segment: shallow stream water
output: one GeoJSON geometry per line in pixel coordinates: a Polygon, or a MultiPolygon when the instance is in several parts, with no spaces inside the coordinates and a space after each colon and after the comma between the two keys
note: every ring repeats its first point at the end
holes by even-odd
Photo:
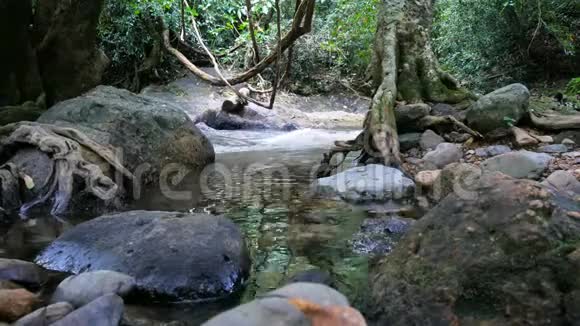
{"type": "MultiPolygon", "coordinates": [[[[306,129],[288,133],[265,131],[219,131],[202,127],[216,148],[216,163],[202,179],[201,195],[195,206],[189,207],[190,211],[223,214],[237,223],[244,232],[253,262],[252,273],[245,290],[240,295],[225,302],[197,304],[186,303],[167,306],[151,305],[128,305],[126,312],[136,320],[151,320],[167,322],[178,320],[187,325],[197,325],[223,310],[283,285],[288,278],[299,272],[317,268],[330,274],[336,288],[348,296],[355,307],[363,310],[367,295],[368,257],[353,250],[352,237],[359,230],[362,222],[370,216],[367,210],[336,201],[317,198],[311,195],[310,188],[314,172],[323,152],[336,140],[353,139],[359,131],[331,131],[306,129]]],[[[0,249],[0,257],[11,257],[32,260],[39,251],[62,232],[62,226],[51,220],[37,220],[33,226],[23,223],[4,228],[0,249]]]]}

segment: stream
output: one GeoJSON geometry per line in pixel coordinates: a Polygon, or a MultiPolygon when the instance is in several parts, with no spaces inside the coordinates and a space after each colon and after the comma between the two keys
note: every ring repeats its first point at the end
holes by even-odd
{"type": "MultiPolygon", "coordinates": [[[[258,131],[218,131],[201,125],[202,131],[210,138],[216,151],[216,164],[206,173],[202,175],[201,195],[195,207],[191,207],[190,211],[225,215],[237,223],[244,232],[253,263],[251,276],[245,289],[241,294],[226,301],[199,304],[185,303],[165,306],[153,305],[126,305],[126,313],[133,320],[164,322],[179,321],[186,325],[196,325],[229,308],[252,299],[256,296],[277,288],[298,272],[310,270],[320,270],[327,273],[337,289],[348,296],[354,306],[364,311],[367,296],[368,256],[353,249],[353,235],[358,232],[364,220],[372,216],[367,210],[337,201],[317,198],[311,195],[310,187],[314,173],[324,151],[336,140],[354,139],[358,132],[353,130],[337,131],[306,129],[290,132],[258,131]]],[[[0,246],[0,256],[32,260],[36,254],[62,232],[62,227],[52,220],[39,220],[33,225],[21,223],[3,231],[4,236],[0,246]]]]}

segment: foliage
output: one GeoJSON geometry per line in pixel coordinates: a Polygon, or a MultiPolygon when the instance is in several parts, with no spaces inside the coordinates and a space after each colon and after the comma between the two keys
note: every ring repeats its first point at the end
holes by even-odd
{"type": "MultiPolygon", "coordinates": [[[[372,44],[376,25],[376,4],[381,0],[362,0],[358,1],[342,0],[319,0],[317,4],[313,32],[302,38],[295,46],[292,79],[307,83],[312,82],[313,73],[320,75],[334,74],[362,76],[370,61],[372,44]]],[[[143,62],[152,46],[154,33],[149,22],[151,17],[162,16],[172,31],[177,32],[181,29],[180,16],[180,0],[127,0],[121,1],[107,0],[98,31],[101,46],[112,61],[113,71],[133,71],[135,66],[143,62]]],[[[233,68],[242,68],[247,60],[250,39],[245,0],[189,0],[197,19],[205,41],[216,54],[223,53],[239,44],[249,45],[219,60],[233,68]]],[[[274,8],[275,0],[252,0],[252,15],[256,24],[256,35],[262,55],[274,50],[276,42],[276,34],[274,8]]],[[[285,32],[291,24],[295,9],[295,0],[282,1],[282,27],[285,32]]],[[[189,26],[190,22],[186,17],[186,25],[190,44],[195,45],[189,26]]]]}
{"type": "Polygon", "coordinates": [[[567,94],[571,96],[578,95],[580,94],[580,77],[576,77],[578,78],[574,78],[569,82],[567,86],[566,93],[567,94]]]}
{"type": "Polygon", "coordinates": [[[494,87],[493,82],[502,83],[512,79],[524,79],[538,72],[557,71],[560,64],[568,68],[577,58],[577,53],[580,49],[580,3],[576,0],[441,0],[436,3],[436,13],[433,32],[435,49],[444,67],[450,70],[477,88],[494,87]]]}

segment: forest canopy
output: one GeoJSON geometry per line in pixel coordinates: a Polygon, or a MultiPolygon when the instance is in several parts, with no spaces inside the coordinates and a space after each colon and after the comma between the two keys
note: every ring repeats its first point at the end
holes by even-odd
{"type": "MultiPolygon", "coordinates": [[[[542,78],[574,77],[573,72],[578,70],[578,50],[580,46],[580,2],[573,0],[440,0],[436,2],[433,30],[433,47],[443,67],[469,86],[484,92],[509,81],[542,78]]],[[[372,54],[372,45],[377,23],[378,0],[351,1],[347,0],[322,0],[317,2],[312,32],[299,39],[293,52],[293,68],[288,76],[296,87],[295,91],[312,92],[324,91],[329,79],[342,80],[362,88],[369,77],[368,69],[372,54]]],[[[107,1],[99,28],[100,43],[112,61],[111,70],[118,79],[137,64],[145,60],[153,45],[154,33],[151,26],[151,17],[162,16],[171,30],[177,35],[185,27],[188,44],[196,44],[190,24],[181,22],[181,2],[177,0],[133,0],[129,1],[107,1]]],[[[198,21],[205,41],[216,54],[224,54],[219,62],[233,68],[248,68],[251,46],[247,3],[243,0],[200,0],[192,2],[187,14],[193,14],[198,21]]],[[[255,36],[261,52],[267,53],[276,49],[275,0],[251,1],[251,11],[255,26],[255,36]]],[[[282,28],[288,30],[295,10],[295,1],[281,0],[282,28]]],[[[171,60],[168,56],[162,61],[166,64],[171,60]]]]}

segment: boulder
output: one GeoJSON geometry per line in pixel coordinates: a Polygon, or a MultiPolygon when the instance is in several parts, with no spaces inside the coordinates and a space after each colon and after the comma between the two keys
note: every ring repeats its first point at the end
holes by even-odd
{"type": "Polygon", "coordinates": [[[46,275],[42,271],[36,264],[24,261],[9,259],[0,258],[0,280],[16,282],[31,285],[39,285],[46,280],[46,275]]]}
{"type": "Polygon", "coordinates": [[[190,214],[171,212],[134,211],[115,215],[105,216],[83,223],[67,231],[43,251],[35,260],[38,264],[48,269],[76,274],[101,270],[117,271],[135,278],[139,292],[159,300],[173,301],[214,299],[228,295],[240,289],[247,277],[251,265],[241,230],[232,222],[224,217],[199,214],[190,214]]]}
{"type": "Polygon", "coordinates": [[[39,118],[38,122],[77,129],[99,144],[112,147],[122,152],[123,164],[132,172],[148,163],[150,167],[142,176],[143,180],[155,180],[161,170],[169,164],[180,164],[188,168],[200,171],[208,164],[213,162],[215,156],[212,145],[182,110],[170,103],[150,97],[137,95],[128,91],[108,86],[100,86],[82,96],[61,102],[51,108],[39,118]]]}
{"type": "Polygon", "coordinates": [[[394,217],[388,217],[384,218],[374,218],[366,219],[362,224],[359,232],[354,235],[352,242],[353,251],[361,255],[378,256],[383,256],[391,252],[400,239],[408,230],[412,224],[411,220],[406,220],[394,217]]]}
{"type": "Polygon", "coordinates": [[[440,144],[445,142],[445,139],[437,134],[433,131],[431,130],[427,130],[422,134],[420,142],[420,145],[423,150],[430,150],[435,148],[440,144]]]}
{"type": "Polygon", "coordinates": [[[444,168],[447,165],[452,163],[457,162],[462,158],[463,154],[459,146],[451,143],[441,143],[434,150],[429,152],[423,157],[423,161],[428,164],[438,169],[444,168]]]}
{"type": "Polygon", "coordinates": [[[541,183],[544,185],[554,190],[561,192],[566,193],[573,197],[574,196],[580,194],[580,183],[572,173],[565,171],[560,170],[554,172],[547,178],[541,183]]]}
{"type": "Polygon", "coordinates": [[[207,110],[196,118],[195,123],[204,123],[211,128],[219,130],[273,130],[290,131],[297,130],[298,126],[296,124],[286,121],[272,111],[258,107],[251,108],[247,107],[239,114],[233,114],[218,110],[207,110]]]}
{"type": "Polygon", "coordinates": [[[124,309],[124,303],[122,298],[114,294],[107,294],[68,314],[63,318],[50,325],[53,326],[92,326],[96,325],[103,326],[118,326],[122,317],[124,309]]]}
{"type": "MultiPolygon", "coordinates": [[[[123,176],[100,156],[93,151],[74,142],[83,159],[78,165],[92,171],[102,172],[107,180],[107,185],[101,180],[83,180],[82,172],[75,175],[70,198],[66,195],[58,199],[67,202],[62,204],[52,204],[58,207],[60,217],[68,217],[82,214],[83,217],[94,217],[116,210],[125,209],[128,203],[150,194],[141,189],[158,189],[157,185],[168,182],[160,178],[179,169],[179,175],[188,180],[198,178],[203,168],[214,161],[215,156],[213,147],[209,141],[180,108],[157,99],[137,95],[127,91],[107,86],[100,86],[82,96],[58,103],[37,119],[48,128],[61,127],[73,128],[83,133],[92,141],[116,154],[120,162],[135,178],[131,180],[123,176]],[[100,195],[96,189],[100,187],[115,190],[112,194],[100,195]],[[131,190],[131,197],[128,191],[117,191],[127,189],[131,190]]],[[[52,177],[57,169],[62,171],[58,187],[69,189],[65,168],[56,166],[49,150],[40,151],[39,146],[12,146],[13,152],[5,163],[12,163],[25,174],[31,177],[33,189],[22,189],[16,193],[25,193],[20,201],[26,203],[21,213],[31,216],[47,216],[47,209],[40,204],[28,205],[41,194],[48,193],[52,185],[52,177]],[[27,212],[32,205],[39,209],[27,212]]],[[[171,181],[171,187],[188,187],[193,195],[196,189],[190,189],[196,182],[183,182],[175,186],[171,181]]],[[[58,150],[62,150],[64,141],[73,141],[69,138],[58,138],[58,150]]],[[[42,134],[42,127],[36,127],[35,132],[42,134]]],[[[71,163],[69,168],[74,169],[78,166],[71,163]]],[[[55,138],[46,138],[51,141],[57,142],[55,138]]],[[[21,207],[9,207],[17,211],[21,207]]],[[[179,199],[169,198],[174,201],[179,199]]]]}
{"type": "Polygon", "coordinates": [[[416,147],[420,146],[421,135],[423,134],[417,133],[407,133],[403,134],[400,134],[399,137],[400,150],[404,152],[416,147]]]}
{"type": "Polygon", "coordinates": [[[321,306],[332,306],[349,307],[349,303],[345,296],[333,289],[323,285],[311,283],[293,283],[275,291],[264,294],[261,298],[235,308],[218,315],[205,323],[201,326],[222,326],[226,325],[247,326],[268,326],[272,325],[287,326],[307,326],[312,325],[310,319],[296,306],[289,301],[291,299],[300,299],[321,306]]]}
{"type": "Polygon", "coordinates": [[[580,210],[580,204],[568,199],[552,195],[538,183],[530,180],[516,180],[499,173],[484,174],[475,190],[475,199],[464,199],[452,194],[416,223],[390,255],[371,268],[372,305],[369,313],[375,325],[536,325],[573,325],[578,315],[577,296],[580,286],[577,273],[580,261],[574,253],[579,251],[580,218],[574,218],[572,212],[580,210]]]}
{"type": "Polygon", "coordinates": [[[380,165],[373,164],[365,166],[356,167],[326,178],[321,178],[314,182],[315,192],[323,196],[337,197],[350,202],[361,202],[384,201],[395,199],[405,199],[410,197],[414,194],[415,185],[412,180],[404,176],[402,172],[396,169],[380,165]]]}
{"type": "Polygon", "coordinates": [[[535,145],[539,142],[535,137],[531,136],[528,132],[523,129],[517,127],[513,127],[512,126],[511,131],[514,137],[516,144],[520,146],[526,146],[535,145]]]}
{"type": "Polygon", "coordinates": [[[474,192],[474,188],[478,183],[482,173],[482,170],[478,167],[471,164],[463,163],[453,163],[445,167],[440,173],[431,190],[431,196],[436,200],[440,200],[452,193],[461,198],[466,200],[472,198],[477,194],[474,192]]]}
{"type": "Polygon", "coordinates": [[[102,270],[74,275],[67,278],[59,284],[52,297],[51,302],[55,303],[62,302],[66,302],[70,303],[76,307],[80,307],[104,295],[113,293],[121,297],[128,295],[135,287],[136,282],[133,277],[121,273],[110,271],[106,271],[102,270]]]}
{"type": "Polygon", "coordinates": [[[432,171],[421,171],[416,174],[415,179],[417,185],[423,188],[430,188],[433,186],[440,175],[441,174],[441,170],[434,170],[432,171]]]}
{"type": "Polygon", "coordinates": [[[14,326],[35,326],[50,325],[63,318],[74,310],[74,307],[70,304],[66,302],[60,302],[39,309],[23,317],[14,323],[14,326]]]}
{"type": "Polygon", "coordinates": [[[482,97],[467,110],[466,119],[469,126],[481,132],[488,132],[496,129],[508,127],[508,120],[515,125],[523,118],[528,111],[530,93],[526,86],[519,84],[512,84],[497,90],[482,97]]]}
{"type": "Polygon", "coordinates": [[[395,109],[395,115],[397,124],[397,128],[401,133],[408,132],[419,131],[419,121],[430,113],[431,109],[427,104],[420,103],[416,104],[398,105],[395,109]]]}
{"type": "Polygon", "coordinates": [[[548,167],[553,157],[544,153],[537,153],[524,150],[512,152],[493,157],[482,162],[481,167],[487,171],[498,171],[513,177],[516,178],[523,179],[522,178],[535,179],[539,178],[548,167]]]}
{"type": "Polygon", "coordinates": [[[492,157],[511,152],[512,151],[510,147],[505,145],[492,145],[494,146],[490,146],[482,148],[478,148],[475,150],[475,154],[480,157],[492,157]]]}
{"type": "Polygon", "coordinates": [[[12,322],[32,312],[40,302],[38,296],[24,289],[16,289],[12,290],[0,290],[0,321],[12,322]]]}
{"type": "Polygon", "coordinates": [[[559,154],[563,153],[568,152],[568,148],[566,145],[562,144],[554,144],[550,145],[540,146],[538,149],[539,152],[554,154],[559,154]]]}

